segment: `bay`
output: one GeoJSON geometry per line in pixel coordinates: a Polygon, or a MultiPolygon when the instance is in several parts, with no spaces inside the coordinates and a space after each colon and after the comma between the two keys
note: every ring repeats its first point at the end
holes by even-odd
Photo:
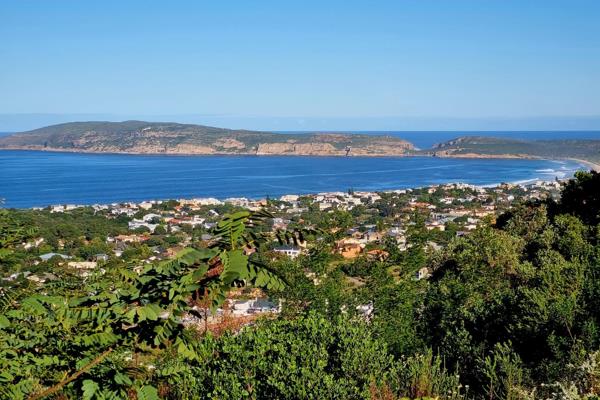
{"type": "Polygon", "coordinates": [[[247,197],[251,198],[276,197],[286,194],[302,194],[328,191],[367,190],[387,190],[454,182],[461,182],[479,185],[491,185],[503,182],[522,182],[539,179],[548,180],[569,177],[578,169],[586,168],[581,164],[573,161],[510,159],[460,159],[417,157],[378,158],[366,157],[237,156],[178,156],[57,153],[34,151],[0,150],[0,198],[4,199],[4,207],[23,208],[56,204],[88,204],[161,199],[202,197],[247,197]]]}

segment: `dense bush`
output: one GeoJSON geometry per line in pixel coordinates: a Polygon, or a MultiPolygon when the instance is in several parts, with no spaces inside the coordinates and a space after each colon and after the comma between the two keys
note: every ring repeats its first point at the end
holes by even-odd
{"type": "Polygon", "coordinates": [[[389,353],[384,342],[375,338],[368,324],[361,320],[339,317],[332,320],[314,312],[294,320],[263,321],[259,326],[246,328],[238,334],[228,334],[219,338],[206,337],[202,342],[200,352],[206,356],[196,365],[183,367],[178,360],[164,360],[164,367],[157,372],[162,376],[167,375],[169,384],[163,387],[163,392],[173,399],[211,398],[218,399],[368,399],[384,389],[395,397],[406,396],[416,397],[453,394],[453,398],[459,398],[459,387],[458,378],[447,373],[439,357],[432,357],[432,352],[396,361],[389,353]]]}

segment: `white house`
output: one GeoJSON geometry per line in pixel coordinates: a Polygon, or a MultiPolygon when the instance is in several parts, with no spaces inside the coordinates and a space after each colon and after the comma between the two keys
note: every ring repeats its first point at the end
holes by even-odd
{"type": "Polygon", "coordinates": [[[282,246],[275,248],[273,251],[277,253],[284,254],[290,258],[293,259],[297,258],[301,253],[301,249],[297,247],[291,246],[282,246]]]}

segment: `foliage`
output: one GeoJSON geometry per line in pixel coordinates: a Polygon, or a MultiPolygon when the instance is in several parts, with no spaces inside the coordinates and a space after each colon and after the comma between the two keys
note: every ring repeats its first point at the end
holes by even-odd
{"type": "Polygon", "coordinates": [[[341,317],[329,319],[313,312],[294,320],[281,320],[261,323],[256,327],[246,329],[236,335],[228,335],[218,338],[208,338],[202,342],[203,353],[210,355],[196,366],[177,364],[176,360],[167,361],[158,374],[168,374],[169,398],[178,399],[205,398],[220,399],[277,399],[292,398],[315,399],[370,399],[372,386],[389,387],[394,396],[406,395],[414,397],[441,395],[448,390],[458,391],[458,379],[449,375],[442,365],[440,359],[429,354],[396,362],[387,351],[384,343],[374,338],[367,324],[360,320],[341,317]]]}
{"type": "Polygon", "coordinates": [[[144,383],[149,373],[151,355],[162,349],[172,349],[184,359],[199,360],[198,342],[193,331],[184,327],[185,315],[195,313],[190,299],[209,301],[216,308],[225,298],[226,292],[233,286],[249,283],[268,288],[281,289],[284,283],[271,272],[253,263],[244,251],[252,248],[259,243],[259,237],[252,234],[251,230],[257,219],[254,214],[244,212],[230,216],[219,223],[216,231],[219,235],[218,242],[210,249],[185,249],[175,259],[148,265],[137,271],[132,268],[120,268],[94,274],[80,288],[81,282],[66,282],[58,287],[47,285],[37,293],[23,297],[12,293],[4,294],[0,314],[0,365],[3,396],[13,398],[41,398],[61,391],[86,398],[123,398],[131,390],[137,391],[139,398],[155,398],[156,390],[144,383]]]}
{"type": "Polygon", "coordinates": [[[15,246],[24,240],[32,236],[35,230],[27,227],[15,218],[5,210],[0,209],[0,272],[12,270],[19,260],[14,255],[14,250],[15,246]]]}
{"type": "Polygon", "coordinates": [[[562,212],[575,215],[585,223],[594,226],[600,223],[600,174],[595,171],[586,172],[579,170],[576,174],[576,179],[570,180],[563,189],[563,195],[561,199],[560,207],[562,212]]]}
{"type": "MultiPolygon", "coordinates": [[[[449,362],[457,365],[464,382],[480,388],[479,393],[489,399],[510,399],[533,398],[543,383],[562,381],[568,373],[567,365],[576,365],[582,362],[582,357],[597,350],[599,345],[598,325],[600,321],[596,297],[599,292],[598,267],[599,244],[596,226],[590,225],[599,211],[598,204],[590,200],[594,195],[588,184],[591,174],[578,174],[576,180],[568,184],[559,203],[534,203],[515,208],[498,220],[497,227],[483,227],[466,237],[456,239],[433,260],[433,274],[425,297],[420,336],[449,362]],[[573,204],[582,204],[583,200],[589,207],[579,211],[573,204]]],[[[599,394],[596,388],[591,394],[599,394]]]]}

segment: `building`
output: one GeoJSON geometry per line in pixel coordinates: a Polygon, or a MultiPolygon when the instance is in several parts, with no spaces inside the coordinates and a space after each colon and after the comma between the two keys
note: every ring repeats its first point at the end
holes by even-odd
{"type": "Polygon", "coordinates": [[[300,196],[296,195],[285,195],[280,197],[280,201],[293,203],[291,202],[297,202],[300,196]]]}
{"type": "Polygon", "coordinates": [[[387,251],[379,249],[374,249],[366,252],[367,256],[370,260],[382,261],[384,261],[389,258],[389,254],[387,251]]]}
{"type": "Polygon", "coordinates": [[[101,261],[105,262],[109,260],[109,256],[106,254],[102,253],[94,255],[94,259],[98,262],[99,261],[101,261]]]}
{"type": "Polygon", "coordinates": [[[281,246],[274,249],[273,250],[274,252],[285,255],[292,259],[294,259],[298,257],[301,253],[301,249],[297,247],[291,246],[281,246]]]}
{"type": "Polygon", "coordinates": [[[359,243],[354,239],[342,239],[336,243],[336,252],[346,259],[352,259],[358,257],[362,251],[365,245],[359,243]]]}
{"type": "Polygon", "coordinates": [[[63,254],[51,252],[39,256],[40,259],[42,259],[42,261],[47,261],[53,258],[54,257],[59,257],[63,259],[69,259],[72,257],[63,254]]]}
{"type": "Polygon", "coordinates": [[[429,277],[430,275],[429,271],[427,267],[423,267],[417,271],[415,275],[415,279],[418,280],[425,279],[429,277]]]}

